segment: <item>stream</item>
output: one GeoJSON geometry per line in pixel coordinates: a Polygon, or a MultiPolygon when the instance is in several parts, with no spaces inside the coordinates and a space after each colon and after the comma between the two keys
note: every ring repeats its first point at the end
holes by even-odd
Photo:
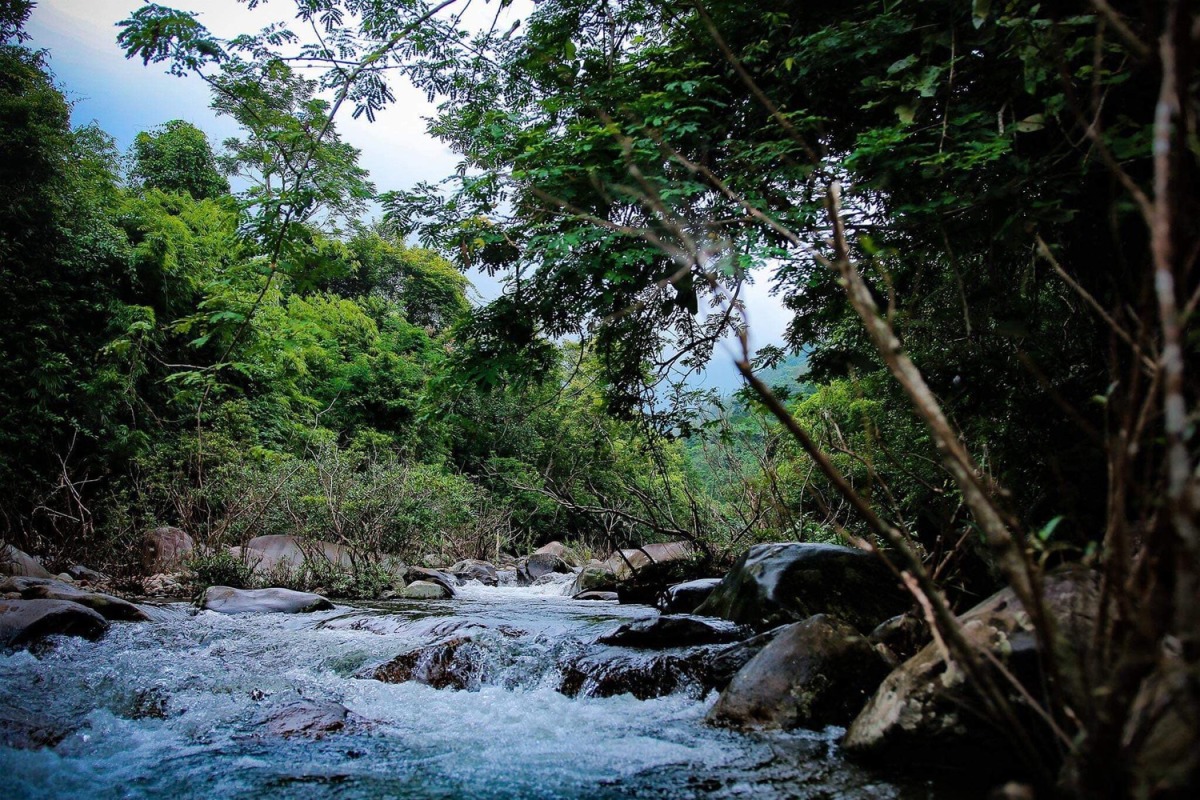
{"type": "Polygon", "coordinates": [[[0,653],[0,714],[37,720],[57,744],[36,749],[0,748],[0,794],[5,800],[59,798],[621,798],[747,797],[762,798],[942,798],[929,784],[904,783],[845,761],[836,746],[841,729],[746,734],[711,728],[702,721],[716,694],[703,698],[685,688],[663,697],[641,701],[630,695],[569,697],[559,692],[562,660],[622,623],[655,616],[652,607],[570,600],[564,586],[485,587],[470,583],[454,600],[373,602],[305,615],[268,614],[228,616],[175,604],[159,607],[150,623],[114,625],[99,642],[61,638],[39,652],[0,653]],[[416,682],[389,684],[368,677],[374,669],[397,655],[464,629],[474,629],[472,670],[465,690],[438,689],[416,682]],[[350,709],[350,724],[317,738],[273,734],[263,721],[299,700],[335,701],[350,709]]]}

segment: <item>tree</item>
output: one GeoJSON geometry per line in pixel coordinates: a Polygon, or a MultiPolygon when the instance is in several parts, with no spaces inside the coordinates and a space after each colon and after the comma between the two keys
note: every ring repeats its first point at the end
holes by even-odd
{"type": "Polygon", "coordinates": [[[153,131],[139,133],[132,147],[129,179],[137,186],[158,189],[168,192],[185,192],[198,200],[211,199],[230,193],[229,183],[218,169],[217,160],[204,133],[193,125],[181,120],[171,120],[153,131]]]}

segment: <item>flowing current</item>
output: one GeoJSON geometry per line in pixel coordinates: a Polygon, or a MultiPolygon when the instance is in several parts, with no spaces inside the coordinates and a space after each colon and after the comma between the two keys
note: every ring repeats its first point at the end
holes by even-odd
{"type": "Polygon", "coordinates": [[[622,623],[656,615],[650,607],[569,600],[556,585],[522,588],[467,585],[455,600],[375,603],[304,615],[269,614],[226,616],[177,604],[159,608],[152,623],[115,624],[98,643],[64,638],[37,652],[0,653],[0,719],[34,720],[47,747],[0,748],[0,798],[20,798],[587,798],[648,797],[933,798],[929,786],[896,783],[844,761],[835,745],[841,731],[745,734],[711,728],[702,721],[714,698],[683,689],[663,697],[563,695],[561,663],[622,623]],[[465,630],[472,631],[473,665],[464,689],[436,689],[418,682],[384,683],[369,677],[375,668],[402,653],[465,630]],[[350,710],[350,724],[317,738],[279,735],[265,721],[301,700],[338,702],[350,710]]]}

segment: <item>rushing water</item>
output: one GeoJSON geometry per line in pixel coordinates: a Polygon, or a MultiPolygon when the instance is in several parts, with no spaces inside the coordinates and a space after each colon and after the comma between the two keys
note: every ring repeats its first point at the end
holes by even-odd
{"type": "Polygon", "coordinates": [[[36,749],[0,748],[0,798],[20,798],[480,798],[751,797],[932,798],[929,787],[895,784],[842,760],[835,745],[839,731],[747,735],[709,728],[702,719],[711,702],[686,691],[643,702],[630,696],[570,698],[558,692],[560,659],[622,623],[657,613],[646,607],[573,601],[561,595],[562,587],[488,588],[471,585],[450,601],[378,604],[297,616],[276,614],[227,616],[176,605],[163,608],[152,623],[116,624],[98,643],[65,639],[42,651],[0,654],[0,715],[37,720],[58,744],[36,749]],[[437,689],[415,682],[387,684],[366,677],[375,666],[464,625],[477,626],[481,665],[468,690],[437,689]],[[272,735],[263,721],[298,699],[339,701],[355,715],[346,729],[317,738],[272,735]]]}

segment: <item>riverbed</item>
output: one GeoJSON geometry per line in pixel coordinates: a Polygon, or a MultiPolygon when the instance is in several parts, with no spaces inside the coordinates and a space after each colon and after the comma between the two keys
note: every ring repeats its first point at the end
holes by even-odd
{"type": "Polygon", "coordinates": [[[715,698],[686,688],[657,699],[560,694],[561,662],[619,624],[656,615],[653,607],[570,600],[562,586],[488,587],[470,584],[454,600],[340,605],[334,610],[304,615],[267,614],[227,616],[172,603],[155,609],[152,623],[115,624],[101,640],[60,639],[40,651],[0,654],[0,715],[37,722],[48,745],[27,750],[0,746],[0,795],[9,800],[28,798],[606,798],[752,797],[757,798],[943,798],[947,795],[922,782],[901,782],[846,761],[836,745],[841,729],[746,734],[707,727],[703,717],[715,698]],[[465,689],[436,689],[418,682],[388,684],[369,677],[375,668],[399,654],[462,630],[472,630],[475,661],[465,689]],[[266,721],[300,701],[335,701],[350,710],[346,728],[316,735],[281,736],[266,721]]]}

